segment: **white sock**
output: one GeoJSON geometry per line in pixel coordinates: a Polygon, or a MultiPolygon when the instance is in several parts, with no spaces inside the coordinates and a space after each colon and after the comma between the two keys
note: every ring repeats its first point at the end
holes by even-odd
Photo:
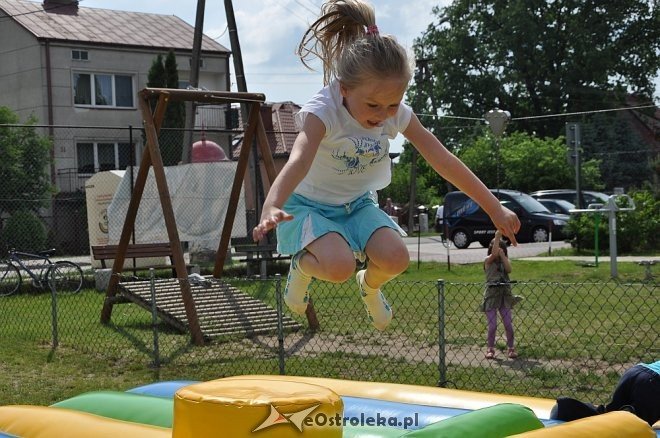
{"type": "Polygon", "coordinates": [[[284,300],[288,307],[295,313],[300,315],[304,315],[306,311],[309,299],[308,288],[311,282],[312,278],[303,272],[300,266],[299,260],[307,251],[303,250],[292,256],[291,264],[285,288],[284,300]]]}

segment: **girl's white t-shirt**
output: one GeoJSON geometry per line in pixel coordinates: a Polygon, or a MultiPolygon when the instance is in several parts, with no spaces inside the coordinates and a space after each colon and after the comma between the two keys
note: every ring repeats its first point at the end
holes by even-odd
{"type": "Polygon", "coordinates": [[[383,126],[370,129],[362,127],[350,114],[344,106],[339,87],[339,82],[335,80],[312,97],[295,116],[297,129],[302,129],[307,114],[314,114],[324,123],[326,131],[309,171],[294,192],[312,200],[326,204],[337,205],[349,203],[369,191],[375,191],[386,187],[391,181],[391,160],[389,156],[389,140],[393,139],[407,128],[412,115],[412,110],[408,105],[401,103],[395,115],[384,122],[383,126]]]}

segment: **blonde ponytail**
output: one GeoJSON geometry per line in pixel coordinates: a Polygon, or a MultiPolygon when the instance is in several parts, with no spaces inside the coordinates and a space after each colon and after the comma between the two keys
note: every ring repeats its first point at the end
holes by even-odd
{"type": "Polygon", "coordinates": [[[401,77],[409,81],[412,75],[412,68],[405,49],[399,45],[392,36],[380,34],[376,25],[374,8],[363,0],[329,0],[322,6],[321,15],[309,28],[303,36],[296,52],[305,66],[311,69],[309,62],[316,56],[323,62],[324,84],[328,84],[335,78],[340,79],[346,86],[351,87],[370,77],[401,77]]]}

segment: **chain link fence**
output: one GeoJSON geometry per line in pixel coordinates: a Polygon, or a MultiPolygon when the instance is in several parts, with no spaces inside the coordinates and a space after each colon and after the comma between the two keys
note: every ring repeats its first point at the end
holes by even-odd
{"type": "MultiPolygon", "coordinates": [[[[132,166],[140,160],[144,144],[143,130],[130,127],[86,127],[36,126],[40,133],[51,139],[48,183],[55,189],[35,196],[27,179],[9,183],[14,174],[0,163],[4,183],[0,189],[0,251],[12,247],[27,252],[53,247],[65,258],[83,255],[88,287],[76,295],[62,295],[25,284],[19,293],[0,298],[0,336],[4,341],[69,350],[121,364],[125,373],[152,368],[160,379],[208,379],[241,374],[288,374],[440,386],[479,391],[550,397],[566,395],[594,402],[605,402],[622,372],[635,363],[653,361],[660,355],[660,293],[654,280],[632,284],[527,282],[514,283],[513,292],[525,298],[513,311],[518,359],[508,359],[500,322],[495,360],[486,360],[486,317],[479,309],[484,283],[411,282],[392,280],[383,290],[394,309],[395,319],[386,332],[378,332],[369,324],[354,282],[335,284],[314,281],[311,291],[316,319],[292,315],[282,304],[283,278],[229,278],[191,285],[198,315],[206,340],[204,346],[193,345],[180,302],[180,279],[151,279],[142,272],[136,280],[127,266],[120,282],[128,289],[126,302],[115,304],[108,324],[99,322],[106,296],[92,287],[101,272],[100,264],[89,259],[90,245],[115,244],[124,222],[126,207],[110,207],[119,186],[133,188],[136,171],[132,166]]],[[[195,182],[192,187],[175,185],[176,176],[167,177],[182,241],[192,241],[209,230],[216,236],[201,245],[185,243],[187,261],[207,269],[212,264],[221,229],[213,220],[225,217],[214,205],[226,205],[235,172],[235,161],[211,164],[201,182],[184,174],[178,179],[195,182]]],[[[158,196],[152,184],[145,189],[134,234],[136,243],[168,240],[161,224],[149,220],[162,218],[158,196]],[[154,229],[159,234],[146,239],[154,229]]],[[[258,171],[251,165],[234,223],[233,236],[244,237],[254,225],[263,185],[258,171]]],[[[159,139],[165,165],[178,164],[183,132],[163,130],[159,139]]],[[[210,130],[192,132],[194,140],[209,139],[228,152],[240,138],[240,131],[210,130]]],[[[287,263],[282,261],[281,272],[286,273],[287,263]]]]}
{"type": "Polygon", "coordinates": [[[0,337],[38,345],[53,345],[123,363],[124,372],[153,367],[161,380],[186,378],[205,380],[240,374],[283,374],[441,386],[467,390],[549,397],[565,395],[601,403],[606,402],[622,371],[637,363],[658,359],[660,291],[656,282],[630,284],[600,283],[516,282],[512,290],[525,299],[514,308],[514,329],[519,358],[508,359],[501,322],[498,328],[495,360],[486,360],[486,317],[479,309],[484,283],[465,283],[390,281],[383,290],[394,309],[395,318],[387,331],[379,332],[370,326],[354,282],[338,284],[314,281],[311,292],[319,327],[311,329],[307,318],[291,314],[280,301],[285,279],[278,276],[266,279],[252,278],[210,279],[208,284],[192,284],[200,325],[239,317],[232,333],[207,336],[205,346],[193,346],[190,334],[171,323],[175,310],[169,316],[159,313],[173,294],[181,294],[176,280],[142,278],[137,283],[121,282],[128,287],[138,285],[154,296],[158,310],[150,308],[151,302],[115,304],[109,324],[100,324],[100,315],[106,294],[89,288],[76,295],[63,296],[26,288],[20,293],[0,299],[0,337]],[[211,306],[205,301],[216,288],[231,288],[234,304],[211,306]],[[249,316],[265,306],[270,309],[270,316],[249,316]]]}
{"type": "MultiPolygon", "coordinates": [[[[118,242],[146,143],[143,129],[130,126],[124,127],[21,125],[0,125],[0,135],[14,135],[22,145],[16,149],[4,151],[6,159],[0,166],[0,173],[4,182],[0,189],[0,253],[8,248],[32,252],[55,247],[59,256],[88,255],[91,246],[118,242]],[[32,132],[42,136],[41,140],[49,143],[40,153],[32,152],[23,144],[32,132]],[[115,198],[115,192],[121,188],[123,195],[115,198]]],[[[217,248],[237,165],[230,152],[242,141],[242,130],[221,127],[190,131],[162,128],[159,137],[160,152],[166,169],[168,185],[182,241],[191,241],[200,254],[217,248]],[[192,165],[180,166],[182,141],[202,142],[204,146],[192,165]],[[223,161],[206,162],[210,158],[223,161]]],[[[136,242],[168,241],[158,190],[151,170],[143,194],[133,235],[136,242]]],[[[256,210],[264,190],[262,177],[251,159],[235,216],[232,236],[243,237],[254,225],[256,210]]]]}

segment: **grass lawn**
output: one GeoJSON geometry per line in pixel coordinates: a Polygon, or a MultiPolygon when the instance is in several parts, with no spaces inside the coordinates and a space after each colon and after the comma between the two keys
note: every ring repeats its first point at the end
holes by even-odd
{"type": "MultiPolygon", "coordinates": [[[[554,395],[552,390],[570,381],[571,396],[599,402],[612,389],[620,373],[604,365],[614,363],[623,366],[642,349],[652,348],[655,340],[647,338],[658,325],[658,316],[648,309],[649,302],[658,302],[658,286],[646,284],[641,288],[619,287],[619,283],[643,284],[645,268],[634,263],[618,263],[619,282],[609,281],[609,263],[591,269],[569,261],[545,262],[514,260],[512,278],[525,284],[519,287],[526,300],[516,315],[517,336],[526,360],[522,369],[483,361],[484,316],[477,309],[483,286],[482,264],[452,266],[449,271],[444,263],[411,263],[410,269],[384,289],[395,310],[395,320],[386,333],[376,333],[368,324],[352,284],[315,283],[312,292],[322,329],[313,336],[304,331],[287,337],[286,374],[434,385],[438,383],[437,347],[438,325],[438,296],[436,279],[444,279],[444,317],[449,387],[535,395],[554,395]],[[525,380],[527,385],[511,388],[511,379],[525,380]],[[607,282],[607,286],[591,287],[595,282],[607,282]],[[558,328],[548,337],[548,327],[558,328]]],[[[270,336],[248,340],[237,338],[219,339],[204,347],[191,347],[188,337],[159,322],[160,370],[153,367],[151,314],[131,304],[115,306],[111,325],[103,326],[98,322],[104,295],[92,290],[58,299],[58,349],[52,349],[50,295],[29,293],[0,299],[0,381],[0,404],[49,404],[92,390],[124,390],[156,380],[206,380],[238,374],[279,374],[277,339],[270,336]]],[[[232,282],[239,288],[275,307],[272,283],[238,280],[232,282]]]]}

